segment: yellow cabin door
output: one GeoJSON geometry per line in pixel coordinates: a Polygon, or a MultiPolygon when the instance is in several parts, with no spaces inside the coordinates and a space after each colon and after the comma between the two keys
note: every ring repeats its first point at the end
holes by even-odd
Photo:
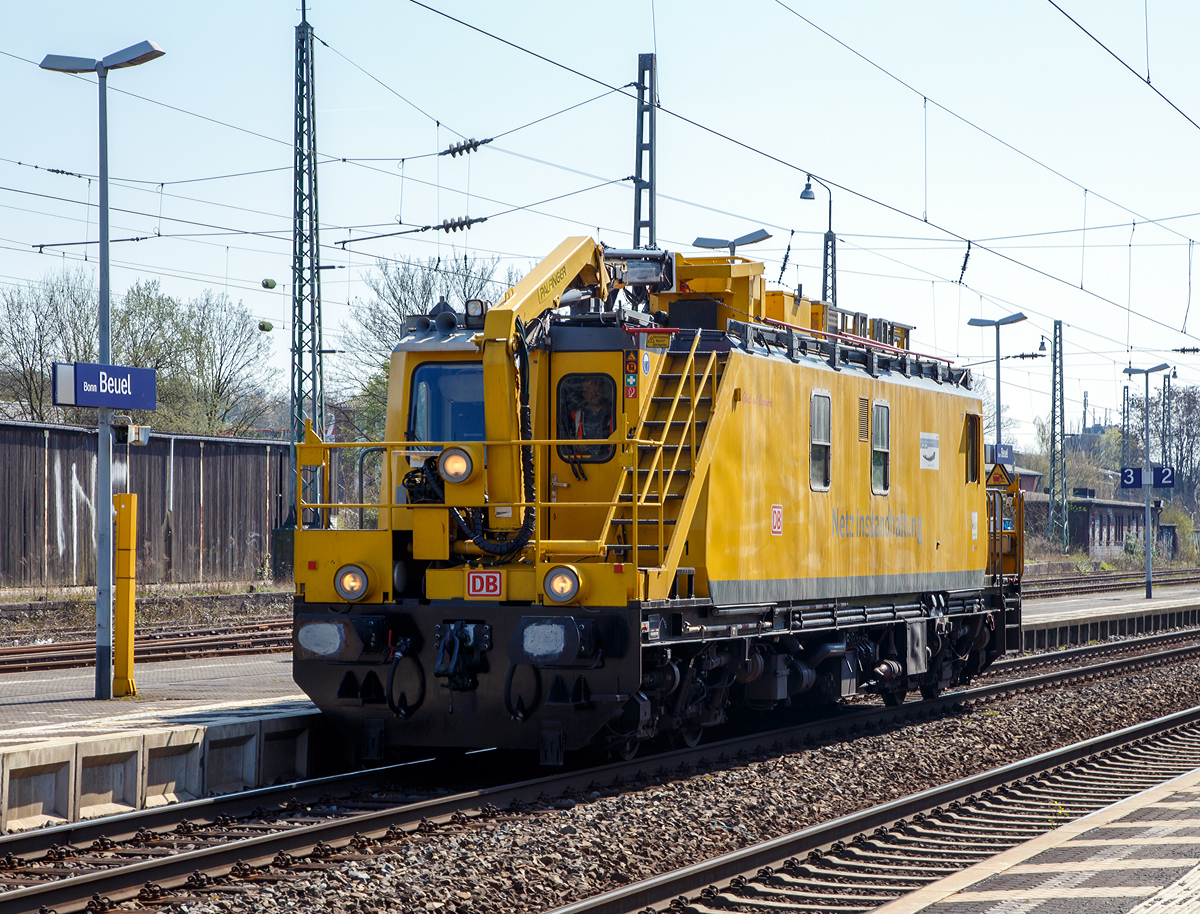
{"type": "Polygon", "coordinates": [[[544,497],[549,503],[549,539],[605,539],[608,532],[604,528],[622,478],[622,457],[620,444],[595,442],[606,441],[621,427],[626,398],[622,374],[623,352],[557,352],[553,355],[550,382],[550,437],[562,443],[551,448],[544,497]]]}

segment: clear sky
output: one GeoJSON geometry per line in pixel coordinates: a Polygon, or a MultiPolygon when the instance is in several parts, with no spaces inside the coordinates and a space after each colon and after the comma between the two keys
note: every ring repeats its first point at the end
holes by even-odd
{"type": "MultiPolygon", "coordinates": [[[[576,75],[406,0],[348,3],[312,0],[307,11],[318,38],[316,72],[322,262],[347,267],[324,273],[325,332],[332,346],[376,259],[494,255],[525,270],[568,234],[591,234],[615,247],[631,241],[634,101],[610,89],[636,79],[638,52],[657,51],[660,83],[658,240],[668,250],[687,250],[695,236],[733,237],[764,226],[774,237],[740,253],[765,259],[772,282],[791,243],[784,285],[817,297],[828,197],[800,201],[807,171],[832,184],[840,306],[916,325],[914,348],[979,365],[977,378],[990,386],[994,331],[966,327],[967,318],[1025,311],[1030,320],[1003,330],[1002,353],[1033,352],[1056,318],[1065,321],[1067,423],[1078,426],[1085,390],[1094,416],[1119,422],[1123,365],[1178,364],[1178,384],[1200,384],[1200,356],[1169,351],[1200,344],[1200,314],[1190,314],[1192,239],[1200,237],[1200,130],[1155,93],[1154,88],[1200,124],[1200,74],[1194,65],[1200,6],[1175,0],[1057,0],[1062,8],[1152,85],[1135,76],[1046,0],[1001,3],[769,0],[738,3],[614,0],[605,3],[429,1],[428,5],[586,75],[576,75]],[[469,215],[494,217],[465,234],[427,233],[360,242],[353,239],[469,215]],[[468,158],[431,155],[464,137],[497,139],[468,158]],[[966,242],[975,243],[960,285],[966,242]]],[[[148,38],[167,56],[109,76],[112,239],[147,238],[112,245],[114,292],[142,277],[185,299],[207,287],[224,290],[281,329],[290,318],[294,28],[301,16],[294,2],[114,3],[6,4],[1,13],[0,283],[35,281],[66,264],[96,269],[96,245],[52,246],[96,239],[97,106],[95,76],[71,77],[35,67],[46,53],[99,57],[148,38]],[[260,287],[264,276],[282,284],[271,293],[260,287]]],[[[1018,444],[1033,443],[1033,419],[1049,414],[1049,359],[1005,361],[1003,400],[1019,423],[1018,444]]],[[[287,336],[275,332],[276,362],[285,369],[287,336]]]]}

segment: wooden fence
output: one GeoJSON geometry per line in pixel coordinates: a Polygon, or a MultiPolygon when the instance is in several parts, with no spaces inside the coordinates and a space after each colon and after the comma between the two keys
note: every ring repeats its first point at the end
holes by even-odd
{"type": "MultiPolygon", "coordinates": [[[[270,576],[271,531],[283,522],[290,502],[286,497],[289,456],[288,442],[154,434],[146,447],[113,446],[113,493],[131,491],[138,495],[138,583],[251,581],[270,576]]],[[[0,587],[43,587],[95,584],[97,504],[97,429],[0,421],[0,587]]]]}

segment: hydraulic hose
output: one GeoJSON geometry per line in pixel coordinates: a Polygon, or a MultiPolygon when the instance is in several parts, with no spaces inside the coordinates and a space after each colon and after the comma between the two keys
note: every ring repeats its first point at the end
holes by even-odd
{"type": "MultiPolygon", "coordinates": [[[[453,513],[459,525],[478,548],[489,555],[500,557],[512,556],[524,548],[532,536],[536,525],[536,509],[532,504],[536,498],[536,486],[532,445],[524,444],[521,448],[524,499],[527,504],[522,524],[514,537],[504,542],[495,543],[486,539],[482,531],[468,524],[456,509],[453,513]]],[[[523,323],[518,320],[516,327],[517,353],[517,366],[520,382],[520,399],[519,416],[521,441],[531,441],[533,437],[529,401],[529,351],[526,343],[523,323]]]]}

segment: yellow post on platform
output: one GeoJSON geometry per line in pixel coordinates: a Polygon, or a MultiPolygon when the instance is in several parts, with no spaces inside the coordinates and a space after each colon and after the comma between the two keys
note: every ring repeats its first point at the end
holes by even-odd
{"type": "Polygon", "coordinates": [[[114,611],[114,664],[113,697],[136,696],[137,692],[133,675],[134,659],[135,564],[137,533],[137,494],[122,494],[113,496],[116,518],[115,552],[116,562],[114,611]]]}

